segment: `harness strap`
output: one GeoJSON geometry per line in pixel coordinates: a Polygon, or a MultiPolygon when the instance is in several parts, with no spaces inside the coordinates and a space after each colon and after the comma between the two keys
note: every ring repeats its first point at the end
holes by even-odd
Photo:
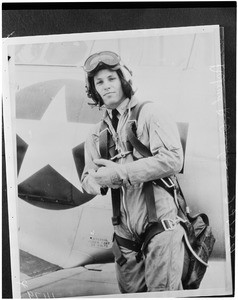
{"type": "Polygon", "coordinates": [[[156,212],[156,208],[154,194],[153,185],[151,181],[149,182],[145,182],[143,185],[144,192],[146,205],[148,218],[148,222],[151,223],[157,222],[158,220],[156,212]]]}
{"type": "Polygon", "coordinates": [[[137,252],[136,257],[136,261],[139,262],[142,258],[142,256],[144,252],[147,247],[149,242],[154,236],[163,232],[164,231],[173,230],[177,225],[179,221],[177,220],[165,219],[160,220],[148,226],[143,235],[141,240],[144,242],[141,242],[141,243],[127,239],[121,237],[114,233],[113,242],[113,247],[112,247],[115,258],[117,263],[121,266],[127,261],[125,257],[123,255],[120,249],[120,246],[126,248],[135,252],[137,252]]]}
{"type": "Polygon", "coordinates": [[[136,126],[135,125],[135,121],[129,121],[127,127],[127,135],[128,139],[134,149],[135,148],[143,157],[147,157],[152,156],[152,154],[148,148],[142,143],[139,140],[136,136],[135,131],[136,126]]]}
{"type": "MultiPolygon", "coordinates": [[[[102,122],[100,130],[99,143],[99,148],[101,156],[101,157],[105,159],[109,159],[109,156],[113,157],[116,154],[115,145],[112,140],[112,139],[108,130],[107,124],[104,122],[102,122]]],[[[114,226],[120,224],[120,189],[111,189],[111,195],[113,212],[112,223],[114,226]]],[[[104,196],[107,192],[108,188],[102,188],[101,191],[104,196]]]]}
{"type": "MultiPolygon", "coordinates": [[[[108,147],[109,133],[106,124],[103,122],[102,122],[100,130],[100,134],[99,139],[100,139],[99,148],[100,153],[102,158],[107,159],[108,159],[108,147]]],[[[101,187],[101,191],[102,195],[106,195],[108,190],[108,188],[106,187],[102,188],[101,187]]]]}
{"type": "Polygon", "coordinates": [[[148,226],[144,234],[143,233],[144,239],[144,241],[141,249],[136,256],[136,259],[138,263],[142,258],[142,256],[150,241],[155,235],[162,233],[165,229],[163,223],[160,221],[156,221],[158,222],[154,223],[150,226],[148,226]]]}
{"type": "Polygon", "coordinates": [[[142,244],[128,239],[123,238],[114,233],[113,239],[113,243],[112,250],[115,257],[116,262],[121,266],[125,264],[127,261],[127,260],[123,255],[121,251],[120,246],[131,250],[138,253],[141,251],[142,244]]]}
{"type": "Polygon", "coordinates": [[[121,266],[125,264],[127,261],[127,260],[123,255],[119,247],[117,240],[115,238],[115,233],[114,236],[112,248],[113,253],[115,257],[116,262],[121,266]]]}
{"type": "MultiPolygon", "coordinates": [[[[141,103],[134,108],[133,108],[127,127],[127,137],[129,142],[132,146],[132,148],[135,148],[143,157],[147,157],[152,156],[152,154],[150,150],[142,143],[141,143],[137,137],[136,132],[136,123],[138,119],[139,114],[142,108],[145,104],[151,102],[149,101],[141,103]]],[[[148,219],[149,223],[152,223],[157,222],[157,218],[155,202],[154,195],[153,186],[152,182],[145,182],[143,186],[144,189],[145,199],[147,209],[148,219]]]]}
{"type": "MultiPolygon", "coordinates": [[[[134,148],[144,157],[148,157],[152,156],[152,154],[150,150],[140,141],[139,140],[136,135],[136,126],[135,121],[132,120],[129,124],[127,129],[127,133],[128,139],[132,146],[134,148]]],[[[146,192],[145,193],[147,210],[149,223],[157,222],[157,220],[155,202],[152,182],[148,182],[144,184],[146,192]]],[[[169,178],[163,178],[163,180],[159,179],[153,182],[162,187],[174,198],[174,191],[175,187],[174,183],[171,187],[170,183],[166,184],[167,179],[169,178]]],[[[144,105],[150,101],[142,103],[139,107],[140,108],[135,108],[133,112],[132,111],[133,116],[137,115],[137,118],[134,119],[138,119],[138,115],[143,106],[144,105]]]]}
{"type": "Polygon", "coordinates": [[[112,219],[112,224],[115,226],[120,224],[120,189],[111,189],[112,203],[113,215],[111,219],[112,219]]]}
{"type": "Polygon", "coordinates": [[[177,179],[176,182],[179,188],[176,188],[175,183],[173,186],[169,186],[169,182],[168,185],[166,182],[171,178],[163,178],[163,180],[159,179],[154,181],[155,184],[161,187],[167,191],[172,197],[177,199],[178,213],[179,217],[183,218],[187,215],[186,210],[187,205],[184,199],[185,199],[182,193],[182,191],[179,185],[177,179]],[[178,192],[181,196],[182,197],[177,197],[178,192]]]}
{"type": "Polygon", "coordinates": [[[116,240],[119,245],[131,250],[135,252],[139,252],[141,250],[142,244],[143,243],[138,243],[138,242],[127,239],[124,238],[119,236],[116,234],[114,234],[114,240],[116,240]]]}
{"type": "Polygon", "coordinates": [[[127,130],[127,137],[129,142],[132,146],[132,148],[135,148],[143,157],[147,157],[152,156],[152,154],[148,148],[142,143],[139,140],[136,135],[136,127],[139,115],[142,108],[145,104],[150,103],[151,103],[151,101],[147,101],[136,105],[132,110],[130,117],[130,120],[128,121],[127,130]]]}

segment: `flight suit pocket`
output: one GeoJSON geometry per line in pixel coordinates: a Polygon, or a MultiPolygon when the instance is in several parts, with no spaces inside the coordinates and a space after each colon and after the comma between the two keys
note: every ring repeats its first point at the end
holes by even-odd
{"type": "Polygon", "coordinates": [[[159,120],[154,123],[154,131],[156,135],[160,140],[160,141],[165,148],[170,151],[171,150],[176,150],[182,147],[181,146],[181,145],[179,133],[178,129],[175,123],[170,125],[166,126],[166,124],[160,124],[159,120]]]}
{"type": "Polygon", "coordinates": [[[177,141],[172,141],[170,137],[169,139],[165,132],[162,132],[164,131],[158,128],[157,129],[156,127],[155,132],[160,141],[162,146],[165,146],[163,147],[170,151],[176,149],[180,148],[177,146],[176,148],[177,141]]]}

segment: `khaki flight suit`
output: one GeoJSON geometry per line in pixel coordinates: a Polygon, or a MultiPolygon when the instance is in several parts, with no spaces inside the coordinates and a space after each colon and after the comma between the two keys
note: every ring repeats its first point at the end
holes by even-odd
{"type": "MultiPolygon", "coordinates": [[[[121,188],[121,224],[114,226],[115,233],[124,238],[136,241],[138,237],[144,232],[148,223],[146,205],[144,200],[145,196],[142,187],[144,182],[175,175],[181,170],[183,162],[183,153],[177,126],[164,112],[158,104],[154,103],[148,103],[143,106],[138,119],[137,130],[137,136],[142,143],[148,147],[153,155],[152,157],[144,158],[133,148],[133,152],[115,160],[120,166],[119,177],[123,180],[121,188]]],[[[144,259],[137,264],[135,257],[136,253],[123,247],[120,248],[127,261],[122,267],[116,263],[116,270],[119,287],[122,293],[133,293],[147,291],[156,291],[175,290],[182,289],[181,281],[183,268],[184,254],[184,245],[182,239],[184,232],[179,223],[172,231],[165,231],[152,238],[147,247],[144,259]]],[[[118,152],[128,153],[128,149],[126,147],[127,143],[126,126],[131,109],[139,101],[133,96],[131,100],[127,99],[122,102],[118,108],[119,114],[119,121],[116,134],[112,126],[109,115],[111,110],[105,110],[104,119],[110,130],[118,152]]],[[[96,167],[93,162],[94,159],[101,158],[99,150],[99,144],[100,124],[96,124],[93,128],[88,137],[85,144],[85,168],[82,177],[82,186],[88,193],[97,194],[100,192],[95,189],[95,185],[90,181],[89,170],[96,167]]],[[[160,186],[154,185],[154,192],[157,216],[158,220],[165,219],[170,219],[175,220],[177,215],[177,209],[173,197],[160,186]]]]}

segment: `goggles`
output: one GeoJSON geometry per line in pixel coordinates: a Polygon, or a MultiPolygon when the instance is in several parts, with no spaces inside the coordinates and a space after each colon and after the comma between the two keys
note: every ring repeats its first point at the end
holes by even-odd
{"type": "Polygon", "coordinates": [[[120,56],[113,52],[109,51],[105,51],[97,53],[96,53],[92,55],[86,60],[84,65],[84,69],[87,73],[91,72],[101,63],[102,63],[110,67],[113,67],[119,64],[120,64],[121,59],[120,56]]]}

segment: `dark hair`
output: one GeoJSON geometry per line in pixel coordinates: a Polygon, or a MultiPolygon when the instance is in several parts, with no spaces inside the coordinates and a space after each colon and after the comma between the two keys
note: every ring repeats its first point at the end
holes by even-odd
{"type": "Polygon", "coordinates": [[[94,105],[97,105],[102,106],[104,103],[101,97],[97,91],[96,90],[94,82],[94,77],[100,70],[107,69],[112,71],[116,71],[121,82],[123,92],[126,97],[127,98],[131,99],[131,98],[134,94],[134,92],[132,88],[132,84],[131,80],[127,81],[124,76],[122,71],[120,68],[116,70],[102,63],[103,64],[99,64],[98,66],[93,72],[89,73],[88,74],[88,80],[87,93],[88,97],[93,99],[96,104],[94,105]]]}

